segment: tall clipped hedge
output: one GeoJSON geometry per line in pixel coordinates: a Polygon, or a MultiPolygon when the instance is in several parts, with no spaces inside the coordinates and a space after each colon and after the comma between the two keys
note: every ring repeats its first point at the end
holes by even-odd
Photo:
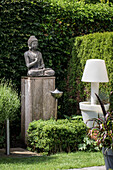
{"type": "MultiPolygon", "coordinates": [[[[110,4],[108,3],[113,2],[113,0],[73,0],[75,1],[71,0],[43,0],[43,2],[47,2],[56,3],[60,5],[66,3],[73,3],[77,2],[81,1],[79,2],[91,3],[95,4],[96,3],[106,3],[110,4]]],[[[2,0],[2,2],[10,2],[8,1],[13,2],[21,2],[21,0],[2,0]]],[[[41,0],[35,0],[39,2],[41,0]]],[[[27,1],[29,0],[25,0],[23,1],[27,1]]]]}
{"type": "MultiPolygon", "coordinates": [[[[2,71],[0,73],[0,79],[4,77],[7,79],[12,79],[15,84],[20,92],[20,88],[21,76],[26,76],[27,70],[23,56],[24,52],[28,50],[27,41],[31,35],[35,35],[39,40],[39,49],[42,53],[46,67],[49,67],[54,69],[56,73],[56,86],[60,90],[64,91],[64,95],[59,101],[59,105],[61,105],[61,112],[69,115],[73,114],[73,109],[73,105],[71,101],[74,99],[68,95],[68,87],[67,70],[70,58],[71,58],[71,53],[73,41],[72,41],[74,37],[81,35],[88,34],[94,32],[113,31],[113,7],[106,4],[87,4],[79,2],[72,3],[70,2],[59,5],[57,3],[47,2],[31,1],[27,0],[22,2],[21,0],[12,2],[3,0],[0,4],[0,47],[1,51],[0,56],[0,67],[2,71]]],[[[75,109],[74,113],[76,113],[75,109]]]]}
{"type": "MultiPolygon", "coordinates": [[[[73,97],[73,102],[77,100],[77,103],[75,103],[75,107],[77,106],[80,101],[84,101],[90,94],[90,87],[91,83],[89,83],[81,82],[81,80],[86,61],[89,59],[101,59],[105,60],[106,65],[108,73],[109,81],[109,83],[100,83],[100,91],[104,92],[106,97],[107,94],[110,94],[111,91],[113,91],[113,32],[106,32],[104,33],[96,33],[87,35],[80,37],[76,37],[74,45],[72,54],[72,58],[70,62],[69,77],[70,77],[69,82],[70,95],[73,97]]],[[[113,101],[111,101],[111,106],[113,105],[113,101]]]]}

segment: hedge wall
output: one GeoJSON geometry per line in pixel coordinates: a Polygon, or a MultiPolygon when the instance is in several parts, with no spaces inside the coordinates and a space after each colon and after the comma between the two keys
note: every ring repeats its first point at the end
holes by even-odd
{"type": "Polygon", "coordinates": [[[84,142],[83,141],[83,140],[86,135],[87,128],[86,127],[86,126],[81,119],[71,120],[70,121],[66,119],[64,120],[60,120],[56,121],[51,119],[47,121],[40,120],[31,122],[28,129],[28,142],[27,140],[28,149],[32,151],[39,152],[37,153],[43,152],[47,152],[48,154],[53,153],[60,152],[64,151],[69,152],[78,150],[78,145],[84,142]]]}
{"type": "Polygon", "coordinates": [[[28,38],[32,35],[35,35],[39,40],[39,49],[42,53],[46,67],[50,67],[54,69],[56,73],[56,86],[60,90],[64,91],[64,95],[59,101],[59,107],[61,104],[61,110],[62,114],[58,116],[65,114],[63,113],[70,115],[76,113],[76,109],[73,109],[73,97],[68,94],[68,83],[67,70],[70,58],[71,58],[71,53],[73,41],[73,37],[81,35],[88,34],[94,32],[113,31],[113,7],[106,4],[98,4],[92,5],[78,2],[72,3],[71,2],[62,4],[59,7],[58,4],[46,2],[31,1],[27,0],[28,1],[11,2],[7,1],[7,2],[2,1],[0,4],[0,47],[1,51],[0,56],[0,67],[2,71],[0,73],[0,80],[4,77],[7,79],[12,79],[20,93],[20,88],[21,76],[25,76],[27,74],[27,70],[23,56],[24,52],[28,50],[27,43],[28,38]]]}
{"type": "MultiPolygon", "coordinates": [[[[73,99],[73,103],[77,98],[77,106],[80,101],[83,101],[90,96],[90,89],[91,83],[80,82],[83,74],[83,71],[85,66],[86,60],[91,59],[96,59],[94,58],[106,60],[105,61],[108,73],[109,81],[109,83],[100,83],[100,92],[101,90],[103,94],[104,93],[104,101],[108,93],[110,96],[110,92],[113,91],[113,65],[112,67],[113,61],[113,32],[107,32],[103,33],[96,33],[87,35],[80,37],[76,37],[74,45],[73,50],[72,58],[70,62],[69,77],[70,77],[69,82],[69,88],[73,90],[70,90],[70,95],[72,95],[74,100],[73,99]]],[[[111,108],[113,105],[113,100],[111,100],[111,108]]]]}
{"type": "MultiPolygon", "coordinates": [[[[108,4],[112,2],[113,2],[113,0],[73,0],[75,1],[71,0],[43,0],[43,2],[47,2],[51,3],[49,2],[54,3],[60,5],[67,3],[71,3],[80,2],[84,2],[89,4],[90,3],[94,4],[97,3],[108,3],[108,4]]],[[[13,2],[21,2],[21,0],[2,0],[2,2],[10,2],[8,1],[13,2]]],[[[40,2],[42,0],[35,0],[36,2],[40,2]]],[[[27,2],[30,0],[25,0],[23,1],[27,2]]]]}

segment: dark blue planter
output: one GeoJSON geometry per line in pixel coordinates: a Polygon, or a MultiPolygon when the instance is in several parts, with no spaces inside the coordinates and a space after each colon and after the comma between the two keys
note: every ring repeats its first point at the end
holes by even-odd
{"type": "Polygon", "coordinates": [[[102,148],[102,152],[104,156],[105,166],[106,166],[106,170],[113,169],[113,150],[111,149],[106,148],[102,148]]]}

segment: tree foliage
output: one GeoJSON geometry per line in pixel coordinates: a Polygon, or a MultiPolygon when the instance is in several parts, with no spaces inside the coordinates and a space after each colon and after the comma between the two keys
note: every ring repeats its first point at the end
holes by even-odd
{"type": "Polygon", "coordinates": [[[0,124],[1,122],[3,123],[6,119],[10,119],[10,121],[13,121],[16,117],[20,107],[20,100],[16,91],[12,89],[11,85],[9,85],[6,83],[3,84],[2,82],[0,85],[0,124]]]}
{"type": "Polygon", "coordinates": [[[59,101],[59,105],[61,105],[61,112],[70,115],[77,112],[73,108],[74,103],[72,104],[73,97],[68,95],[69,90],[68,85],[68,81],[67,70],[71,56],[71,52],[73,44],[73,38],[77,36],[96,32],[113,31],[113,7],[106,4],[86,4],[82,2],[66,2],[62,4],[54,3],[51,1],[35,1],[37,0],[30,1],[28,0],[24,1],[20,0],[14,1],[4,1],[2,0],[0,4],[0,47],[1,51],[0,56],[0,67],[2,71],[0,73],[0,78],[11,79],[17,88],[20,93],[21,76],[27,76],[27,69],[25,65],[24,56],[23,57],[24,52],[28,50],[27,40],[31,35],[35,35],[39,41],[39,48],[38,50],[42,53],[46,67],[49,67],[54,69],[56,73],[56,86],[65,93],[59,101]]]}
{"type": "Polygon", "coordinates": [[[6,119],[9,119],[10,121],[11,126],[13,123],[13,130],[12,129],[12,125],[11,128],[11,132],[14,136],[17,132],[15,132],[14,127],[15,127],[19,125],[15,125],[14,121],[19,122],[16,120],[18,120],[20,112],[20,100],[16,91],[16,90],[13,89],[11,83],[10,84],[6,83],[1,83],[0,86],[0,148],[5,146],[5,136],[6,132],[5,127],[5,123],[6,119]],[[13,131],[13,134],[12,132],[13,131]]]}

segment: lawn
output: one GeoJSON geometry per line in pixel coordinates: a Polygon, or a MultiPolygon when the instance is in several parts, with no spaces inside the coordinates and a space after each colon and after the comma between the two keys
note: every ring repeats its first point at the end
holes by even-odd
{"type": "Polygon", "coordinates": [[[81,152],[69,153],[61,153],[49,156],[44,156],[23,158],[17,158],[1,157],[0,160],[0,170],[50,170],[67,169],[78,168],[94,166],[104,165],[104,161],[103,156],[101,152],[85,152],[79,151],[81,152]]]}

